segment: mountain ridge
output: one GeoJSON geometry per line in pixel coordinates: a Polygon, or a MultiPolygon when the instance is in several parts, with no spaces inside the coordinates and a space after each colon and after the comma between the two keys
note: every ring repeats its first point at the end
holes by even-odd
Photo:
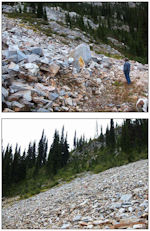
{"type": "MultiPolygon", "coordinates": [[[[52,26],[51,30],[47,29],[44,21],[34,25],[37,19],[33,18],[33,22],[28,22],[29,18],[19,19],[8,19],[3,14],[3,62],[2,60],[3,86],[2,90],[3,96],[3,110],[7,112],[16,111],[39,111],[39,112],[62,111],[136,111],[136,102],[141,97],[147,97],[148,93],[148,65],[143,65],[135,61],[131,61],[131,76],[132,86],[127,86],[122,70],[124,61],[121,59],[116,59],[112,57],[121,58],[120,53],[109,45],[91,43],[90,39],[80,30],[75,31],[68,28],[62,30],[61,27],[57,27],[58,23],[50,21],[52,26]],[[72,65],[69,58],[71,51],[75,49],[78,45],[84,42],[89,46],[92,54],[92,59],[88,65],[81,68],[79,73],[72,65]],[[7,60],[8,49],[16,52],[21,48],[22,55],[21,59],[25,57],[28,61],[22,61],[15,65],[16,58],[7,60]],[[32,51],[34,47],[38,48],[38,50],[32,51]],[[18,42],[14,45],[16,38],[18,42]],[[54,61],[55,65],[50,66],[54,61]],[[30,52],[40,52],[35,54],[30,52]],[[35,36],[36,40],[32,41],[35,36]],[[57,31],[53,31],[56,27],[57,31]],[[67,30],[69,34],[66,36],[67,30]],[[43,57],[39,57],[42,53],[43,57]],[[50,73],[51,69],[54,73],[50,73]],[[27,65],[24,63],[31,63],[27,65]],[[50,95],[47,93],[51,91],[50,95]],[[43,43],[44,40],[47,44],[43,43]],[[16,45],[19,44],[20,48],[16,45]],[[76,35],[72,33],[77,33],[76,35]],[[16,86],[16,81],[18,82],[16,86]]],[[[8,16],[13,18],[13,15],[8,16]]]]}

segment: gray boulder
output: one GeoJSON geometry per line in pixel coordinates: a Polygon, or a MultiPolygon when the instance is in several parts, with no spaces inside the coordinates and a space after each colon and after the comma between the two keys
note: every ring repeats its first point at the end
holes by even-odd
{"type": "Polygon", "coordinates": [[[27,90],[32,90],[32,86],[31,88],[28,84],[23,83],[20,81],[21,82],[17,81],[13,81],[10,87],[9,86],[10,90],[10,93],[14,93],[18,91],[27,90]]]}
{"type": "Polygon", "coordinates": [[[40,60],[39,56],[36,54],[30,54],[32,55],[27,55],[27,59],[28,63],[30,63],[35,62],[40,60]]]}
{"type": "Polygon", "coordinates": [[[30,50],[32,54],[37,54],[35,55],[43,56],[43,52],[41,48],[37,47],[35,47],[30,50]]]}
{"type": "Polygon", "coordinates": [[[8,89],[7,91],[3,86],[2,89],[2,95],[4,98],[8,97],[9,91],[8,93],[8,89]]]}
{"type": "Polygon", "coordinates": [[[27,57],[24,53],[19,50],[15,50],[13,51],[10,50],[6,51],[5,55],[6,53],[6,58],[10,61],[15,62],[13,63],[18,63],[23,60],[27,59],[27,57]]]}
{"type": "Polygon", "coordinates": [[[21,109],[24,108],[25,105],[18,103],[20,102],[14,101],[12,103],[12,107],[16,107],[21,109]]]}
{"type": "Polygon", "coordinates": [[[11,62],[9,66],[8,67],[8,71],[11,70],[17,72],[19,71],[19,65],[12,62],[11,62]]]}
{"type": "Polygon", "coordinates": [[[59,96],[57,93],[50,93],[49,95],[49,99],[53,101],[57,99],[59,96]]]}
{"type": "Polygon", "coordinates": [[[71,55],[71,56],[74,60],[73,64],[76,68],[80,68],[80,64],[79,61],[80,57],[82,58],[85,64],[88,64],[90,62],[91,58],[91,53],[89,45],[85,44],[81,44],[75,48],[71,55]]]}
{"type": "Polygon", "coordinates": [[[11,95],[9,98],[10,101],[20,99],[18,98],[22,98],[26,100],[27,101],[31,101],[32,99],[31,94],[31,90],[21,90],[23,91],[19,91],[11,95]]]}

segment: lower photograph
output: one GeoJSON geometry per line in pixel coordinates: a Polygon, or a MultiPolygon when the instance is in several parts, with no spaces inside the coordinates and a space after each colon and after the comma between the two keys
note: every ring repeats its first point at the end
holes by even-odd
{"type": "Polygon", "coordinates": [[[148,172],[149,168],[148,163],[148,119],[100,119],[2,119],[2,138],[1,142],[2,148],[2,229],[148,229],[148,172]]]}

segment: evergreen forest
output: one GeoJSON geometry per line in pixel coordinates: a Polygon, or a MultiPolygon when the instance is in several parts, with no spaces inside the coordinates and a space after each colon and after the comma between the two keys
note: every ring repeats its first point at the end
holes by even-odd
{"type": "Polygon", "coordinates": [[[21,153],[21,147],[17,143],[14,152],[10,143],[6,148],[2,147],[2,196],[5,197],[18,195],[22,198],[27,198],[33,195],[47,190],[47,189],[63,182],[69,181],[73,179],[83,172],[88,171],[96,173],[101,172],[112,167],[119,166],[142,159],[148,159],[148,119],[127,119],[123,121],[122,125],[114,125],[114,120],[110,119],[110,125],[107,127],[105,135],[101,125],[100,134],[96,125],[96,135],[94,139],[87,140],[85,135],[78,137],[75,130],[73,141],[73,148],[70,152],[67,135],[65,131],[64,125],[62,128],[61,135],[56,129],[54,134],[52,143],[48,145],[49,140],[44,131],[42,132],[40,140],[37,142],[30,142],[26,150],[21,153]]]}
{"type": "Polygon", "coordinates": [[[128,2],[120,3],[116,2],[112,3],[108,2],[104,2],[101,4],[87,3],[83,2],[74,4],[69,3],[60,3],[55,5],[55,6],[59,5],[63,9],[69,12],[76,12],[79,16],[74,17],[70,17],[68,12],[66,15],[66,21],[70,27],[78,27],[82,30],[92,35],[97,42],[101,41],[107,44],[113,45],[107,38],[111,36],[125,44],[126,45],[123,49],[119,50],[131,58],[136,59],[144,63],[148,63],[148,3],[142,3],[138,4],[134,7],[131,7],[128,2]],[[93,29],[89,24],[85,26],[83,19],[84,15],[85,16],[90,19],[96,24],[98,24],[98,29],[93,29]],[[122,26],[127,25],[129,28],[129,30],[124,30],[122,26]]]}
{"type": "MultiPolygon", "coordinates": [[[[30,20],[27,15],[33,18],[41,18],[46,21],[48,21],[46,9],[49,7],[56,8],[61,11],[64,10],[65,14],[66,21],[66,25],[72,29],[77,28],[84,32],[91,37],[91,43],[94,39],[97,44],[101,42],[108,44],[120,51],[123,54],[131,59],[136,60],[142,63],[148,63],[148,3],[146,2],[133,3],[125,2],[105,2],[101,3],[85,2],[54,2],[50,3],[36,2],[25,2],[23,8],[19,7],[19,11],[14,14],[10,13],[10,16],[13,17],[21,18],[25,17],[26,20],[30,20]],[[116,39],[124,45],[123,47],[117,46],[107,39],[109,37],[116,39]],[[94,29],[89,23],[84,21],[84,17],[92,21],[97,26],[94,29]],[[71,16],[71,12],[75,12],[77,14],[75,16],[71,16]],[[27,8],[30,7],[30,13],[28,13],[27,8]]],[[[9,4],[15,4],[13,3],[6,3],[9,4]]]]}

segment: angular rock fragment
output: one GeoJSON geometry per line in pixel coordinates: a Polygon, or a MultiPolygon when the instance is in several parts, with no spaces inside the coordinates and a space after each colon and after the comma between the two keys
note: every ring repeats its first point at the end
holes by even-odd
{"type": "Polygon", "coordinates": [[[25,107],[25,105],[21,104],[18,102],[17,101],[13,101],[12,104],[12,106],[15,111],[19,111],[25,107]]]}
{"type": "Polygon", "coordinates": [[[28,63],[23,65],[25,69],[26,69],[30,72],[29,73],[36,76],[38,74],[39,68],[36,64],[32,63],[28,63]]]}
{"type": "Polygon", "coordinates": [[[54,78],[60,69],[60,65],[59,67],[57,64],[54,63],[51,63],[49,66],[50,73],[51,73],[54,78]]]}
{"type": "Polygon", "coordinates": [[[18,72],[19,70],[19,65],[12,62],[11,62],[8,67],[8,70],[12,70],[18,72]]]}
{"type": "Polygon", "coordinates": [[[67,98],[65,101],[66,105],[73,106],[73,102],[71,98],[67,98]]]}
{"type": "Polygon", "coordinates": [[[32,87],[25,83],[20,81],[12,81],[10,88],[11,93],[14,93],[21,90],[32,90],[32,87]]]}
{"type": "Polygon", "coordinates": [[[39,55],[33,54],[29,55],[27,55],[27,61],[28,63],[32,63],[40,60],[40,59],[39,55]]]}
{"type": "Polygon", "coordinates": [[[3,87],[2,88],[2,96],[5,98],[7,98],[9,94],[8,90],[3,87]]]}
{"type": "Polygon", "coordinates": [[[30,50],[32,54],[37,54],[35,55],[43,56],[43,52],[41,48],[39,47],[33,47],[35,48],[31,48],[30,50]]]}
{"type": "Polygon", "coordinates": [[[40,70],[45,71],[50,73],[51,77],[55,77],[59,70],[60,70],[60,66],[54,63],[49,64],[43,63],[44,64],[40,65],[40,70]]]}
{"type": "Polygon", "coordinates": [[[60,96],[56,93],[50,93],[48,98],[53,101],[55,100],[60,96]]]}
{"type": "Polygon", "coordinates": [[[121,196],[120,200],[124,202],[125,203],[130,201],[132,197],[132,194],[125,194],[121,196]]]}
{"type": "Polygon", "coordinates": [[[6,58],[10,61],[15,62],[13,63],[18,63],[23,60],[27,59],[27,57],[24,53],[19,50],[13,50],[15,51],[8,50],[6,53],[6,58]]]}

